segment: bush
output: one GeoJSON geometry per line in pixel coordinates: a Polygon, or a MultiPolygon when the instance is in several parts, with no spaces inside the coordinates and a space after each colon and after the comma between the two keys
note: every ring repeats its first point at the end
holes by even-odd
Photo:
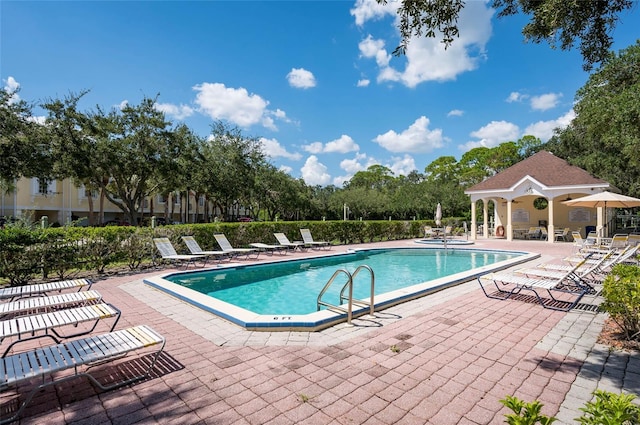
{"type": "Polygon", "coordinates": [[[635,397],[634,395],[626,394],[617,394],[606,392],[601,390],[597,390],[593,393],[596,397],[595,401],[587,402],[586,406],[580,409],[585,414],[575,420],[582,424],[595,425],[631,425],[640,423],[640,407],[632,403],[635,397]]]}
{"type": "Polygon", "coordinates": [[[620,328],[624,334],[627,340],[636,340],[640,334],[640,267],[629,265],[619,264],[614,266],[610,274],[604,279],[602,295],[605,301],[600,305],[601,309],[608,313],[612,319],[620,328]]]}
{"type": "Polygon", "coordinates": [[[507,424],[512,425],[533,425],[539,423],[543,425],[549,425],[557,419],[540,414],[543,404],[537,400],[532,402],[525,402],[514,396],[507,395],[504,399],[500,400],[501,403],[514,412],[514,413],[505,415],[507,424]]]}

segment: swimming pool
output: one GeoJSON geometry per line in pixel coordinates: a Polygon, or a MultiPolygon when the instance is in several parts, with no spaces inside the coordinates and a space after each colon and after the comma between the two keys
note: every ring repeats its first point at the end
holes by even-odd
{"type": "MultiPolygon", "coordinates": [[[[313,258],[274,261],[255,265],[228,265],[202,271],[176,273],[145,279],[146,283],[237,324],[251,330],[318,330],[346,320],[346,314],[324,309],[317,312],[317,298],[320,291],[336,270],[343,269],[351,273],[360,265],[368,265],[373,269],[375,276],[375,311],[467,281],[481,274],[531,259],[530,254],[521,252],[469,249],[399,248],[380,249],[354,250],[313,258]]],[[[370,292],[370,273],[360,273],[354,280],[354,299],[368,299],[370,292]]],[[[339,291],[348,279],[340,276],[322,298],[333,304],[339,304],[339,291]]],[[[354,317],[368,312],[367,308],[354,306],[354,317]]]]}

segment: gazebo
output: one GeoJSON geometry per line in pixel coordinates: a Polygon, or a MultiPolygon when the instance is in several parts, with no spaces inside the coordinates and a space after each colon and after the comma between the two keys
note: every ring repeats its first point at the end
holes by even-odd
{"type": "Polygon", "coordinates": [[[483,200],[483,221],[482,231],[483,237],[488,238],[491,230],[496,235],[511,240],[533,226],[545,227],[549,236],[547,241],[554,242],[555,229],[568,228],[586,233],[586,228],[603,222],[602,209],[598,209],[595,218],[591,208],[574,208],[561,203],[576,196],[590,195],[610,189],[610,183],[593,176],[586,171],[569,163],[547,151],[541,151],[470,188],[464,192],[471,197],[471,238],[478,239],[476,201],[483,200]],[[494,203],[494,216],[489,220],[489,202],[494,203]]]}

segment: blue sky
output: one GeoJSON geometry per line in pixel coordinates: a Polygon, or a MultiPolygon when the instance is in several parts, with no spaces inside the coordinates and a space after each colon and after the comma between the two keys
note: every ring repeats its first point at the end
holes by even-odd
{"type": "MultiPolygon", "coordinates": [[[[36,102],[90,89],[80,105],[82,109],[117,108],[125,102],[137,104],[145,97],[158,97],[157,105],[173,122],[183,122],[201,136],[208,136],[213,122],[220,119],[242,129],[244,135],[261,138],[266,153],[274,165],[312,185],[341,185],[355,173],[377,163],[389,167],[396,176],[416,170],[422,172],[433,160],[449,154],[457,158],[477,145],[490,147],[531,134],[546,142],[555,127],[563,127],[571,120],[575,93],[588,79],[578,50],[553,50],[547,45],[525,44],[521,32],[526,16],[497,19],[485,1],[468,1],[459,21],[461,35],[447,51],[437,40],[413,39],[404,58],[390,55],[400,41],[395,20],[396,1],[382,7],[373,0],[341,1],[25,1],[0,1],[0,6],[0,76],[5,89],[19,88],[20,99],[36,102]]],[[[637,42],[640,12],[637,6],[623,14],[614,35],[616,51],[637,42]]]]}

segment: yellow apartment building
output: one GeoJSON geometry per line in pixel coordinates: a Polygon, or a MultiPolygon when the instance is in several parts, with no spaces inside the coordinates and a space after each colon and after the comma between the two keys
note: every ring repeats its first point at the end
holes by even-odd
{"type": "MultiPolygon", "coordinates": [[[[100,211],[100,199],[97,191],[91,193],[82,186],[76,186],[70,179],[49,181],[36,178],[22,178],[16,182],[14,191],[7,193],[3,191],[0,195],[0,217],[32,218],[31,220],[40,222],[43,220],[50,225],[58,224],[63,225],[73,222],[84,226],[89,225],[90,206],[89,194],[93,203],[93,210],[94,224],[100,223],[99,215],[100,211]]],[[[149,219],[152,215],[165,218],[165,200],[163,196],[158,195],[146,199],[140,211],[143,218],[149,219]]],[[[103,211],[104,217],[101,223],[116,224],[129,224],[124,222],[124,213],[115,205],[105,198],[103,211]]],[[[198,208],[195,207],[195,198],[192,193],[189,203],[189,222],[203,221],[204,207],[204,198],[198,199],[198,208]]],[[[168,208],[170,219],[175,222],[184,222],[184,212],[181,219],[180,196],[173,196],[174,202],[173,208],[168,208]]]]}

